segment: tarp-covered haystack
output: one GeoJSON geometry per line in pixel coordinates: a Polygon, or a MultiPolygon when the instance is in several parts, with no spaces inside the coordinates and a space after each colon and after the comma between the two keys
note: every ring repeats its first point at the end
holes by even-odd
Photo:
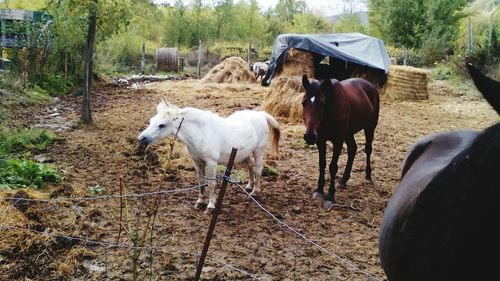
{"type": "Polygon", "coordinates": [[[387,73],[390,60],[383,43],[380,39],[359,33],[340,33],[336,34],[284,34],[278,36],[274,45],[268,71],[262,83],[265,86],[270,85],[272,79],[281,67],[285,68],[292,63],[287,62],[289,50],[294,49],[299,49],[312,54],[313,62],[313,67],[317,68],[321,61],[326,57],[330,58],[329,69],[322,69],[324,74],[325,70],[330,77],[334,78],[339,75],[338,79],[345,79],[347,75],[352,74],[356,66],[362,66],[375,72],[381,72],[382,76],[387,73]]]}
{"type": "Polygon", "coordinates": [[[301,99],[304,91],[302,87],[301,78],[304,73],[310,78],[314,78],[319,80],[333,78],[341,80],[353,77],[361,77],[373,83],[382,93],[385,85],[390,60],[382,41],[376,38],[357,33],[342,33],[340,34],[287,34],[278,36],[274,45],[269,69],[261,84],[265,86],[270,86],[262,104],[263,109],[277,116],[286,117],[291,121],[300,121],[302,117],[301,99]]]}
{"type": "Polygon", "coordinates": [[[385,93],[388,98],[398,100],[419,100],[428,99],[428,75],[427,71],[422,69],[408,66],[403,66],[391,65],[389,68],[389,74],[386,85],[385,93]]]}
{"type": "Polygon", "coordinates": [[[249,70],[249,67],[246,61],[239,57],[228,57],[221,63],[212,68],[204,77],[201,81],[204,83],[255,83],[256,81],[254,74],[249,70]]]}

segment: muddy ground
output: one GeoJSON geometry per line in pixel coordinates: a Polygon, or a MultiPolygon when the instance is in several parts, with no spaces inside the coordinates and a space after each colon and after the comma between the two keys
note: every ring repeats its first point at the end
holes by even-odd
{"type": "MultiPolygon", "coordinates": [[[[266,159],[267,164],[277,169],[278,175],[265,175],[258,201],[275,216],[322,247],[313,245],[278,223],[258,207],[234,184],[229,186],[202,276],[206,280],[368,280],[385,278],[378,256],[378,232],[384,209],[398,182],[401,162],[408,148],[418,139],[430,133],[465,128],[481,129],[497,121],[497,116],[475,91],[460,93],[452,91],[444,83],[433,83],[430,88],[430,99],[425,101],[391,101],[382,99],[380,123],[376,131],[372,160],[374,185],[364,182],[364,135],[358,134],[358,151],[347,190],[337,190],[337,206],[328,212],[311,196],[316,186],[318,154],[315,148],[306,146],[302,140],[303,124],[291,124],[282,119],[281,160],[266,159]]],[[[12,126],[38,126],[50,123],[53,128],[62,128],[55,143],[43,156],[44,161],[51,162],[63,174],[64,182],[30,196],[45,198],[118,194],[122,185],[124,193],[151,192],[160,189],[175,189],[192,187],[197,184],[194,170],[182,144],[176,142],[170,167],[166,167],[169,150],[168,141],[145,152],[138,150],[136,138],[154,112],[161,95],[178,105],[205,108],[225,116],[239,109],[254,109],[259,107],[266,89],[256,84],[201,84],[196,80],[158,82],[133,88],[122,86],[99,86],[93,100],[95,125],[87,126],[77,125],[80,97],[66,97],[57,102],[18,111],[12,121],[12,126]]],[[[0,246],[0,280],[132,280],[134,250],[101,246],[86,242],[55,238],[55,234],[116,243],[132,245],[131,237],[122,230],[129,226],[142,236],[155,196],[141,199],[128,198],[122,219],[129,218],[119,234],[120,199],[81,201],[44,202],[20,204],[2,203],[0,213],[15,218],[11,223],[20,228],[28,228],[45,234],[16,230],[2,230],[2,242],[0,246]]],[[[155,248],[151,258],[149,250],[143,250],[138,260],[138,280],[189,280],[194,276],[195,266],[211,216],[194,208],[197,190],[165,194],[160,200],[152,241],[155,248]]],[[[339,172],[343,171],[346,159],[345,148],[339,163],[339,172]]]]}

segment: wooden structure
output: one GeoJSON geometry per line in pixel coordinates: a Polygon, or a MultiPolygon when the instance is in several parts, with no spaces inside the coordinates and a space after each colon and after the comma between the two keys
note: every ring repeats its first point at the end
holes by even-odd
{"type": "Polygon", "coordinates": [[[178,49],[179,48],[158,48],[156,49],[155,58],[155,62],[156,70],[173,71],[177,72],[178,70],[179,72],[179,63],[180,53],[178,49]]]}

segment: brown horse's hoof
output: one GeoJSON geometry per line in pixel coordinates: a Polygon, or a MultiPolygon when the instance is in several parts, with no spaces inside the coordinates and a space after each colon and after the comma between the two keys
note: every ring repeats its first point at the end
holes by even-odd
{"type": "Polygon", "coordinates": [[[325,200],[324,203],[324,207],[326,210],[330,210],[334,205],[334,202],[325,200]]]}
{"type": "Polygon", "coordinates": [[[324,196],[323,194],[318,192],[314,192],[312,197],[315,199],[320,199],[322,200],[324,196]]]}
{"type": "Polygon", "coordinates": [[[347,187],[346,183],[343,183],[339,182],[338,185],[339,188],[342,189],[346,189],[347,187]]]}
{"type": "Polygon", "coordinates": [[[365,183],[369,185],[374,185],[374,183],[372,179],[365,179],[365,183]]]}
{"type": "Polygon", "coordinates": [[[199,210],[203,210],[205,209],[207,205],[203,203],[196,203],[194,207],[199,210]]]}

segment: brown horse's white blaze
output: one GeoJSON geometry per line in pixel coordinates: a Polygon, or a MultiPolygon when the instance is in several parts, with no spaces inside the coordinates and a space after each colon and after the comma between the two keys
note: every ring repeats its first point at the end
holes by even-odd
{"type": "Polygon", "coordinates": [[[355,133],[364,130],[366,142],[365,146],[366,160],[366,179],[372,181],[370,160],[375,129],[378,123],[379,109],[379,101],[378,92],[374,86],[366,80],[359,78],[348,79],[341,82],[334,79],[320,82],[316,81],[310,82],[305,74],[301,80],[305,91],[302,101],[303,118],[306,129],[304,140],[308,145],[316,144],[319,152],[319,173],[318,186],[312,197],[323,199],[325,179],[326,157],[326,142],[331,141],[334,147],[332,160],[329,167],[330,177],[330,184],[328,194],[323,206],[328,209],[335,203],[335,178],[338,168],[337,164],[342,148],[343,143],[346,142],[348,150],[348,160],[342,177],[339,183],[341,187],[345,187],[349,179],[357,147],[354,137],[355,133]]]}

